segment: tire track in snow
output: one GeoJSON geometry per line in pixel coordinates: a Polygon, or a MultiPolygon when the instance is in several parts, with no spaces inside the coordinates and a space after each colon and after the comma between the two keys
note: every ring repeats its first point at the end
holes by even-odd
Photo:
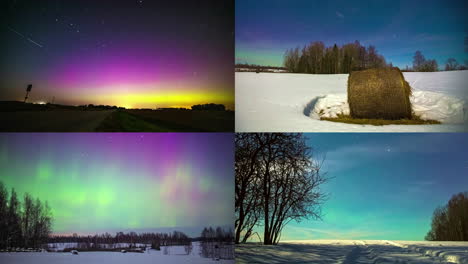
{"type": "Polygon", "coordinates": [[[367,245],[362,241],[357,241],[353,243],[355,244],[355,246],[346,256],[342,263],[343,264],[355,264],[357,260],[357,258],[358,260],[361,256],[364,245],[365,246],[367,245]],[[357,244],[359,243],[360,245],[357,244]]]}
{"type": "Polygon", "coordinates": [[[410,246],[404,245],[391,241],[384,241],[388,244],[391,244],[397,247],[399,247],[406,250],[407,253],[413,253],[420,254],[421,256],[430,258],[438,261],[441,263],[445,263],[443,262],[462,264],[468,263],[468,258],[465,258],[457,255],[451,254],[451,253],[441,249],[428,249],[421,247],[412,245],[410,246]]]}

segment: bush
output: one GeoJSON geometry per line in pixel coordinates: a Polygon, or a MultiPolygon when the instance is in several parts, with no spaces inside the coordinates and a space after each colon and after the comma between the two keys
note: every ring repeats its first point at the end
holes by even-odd
{"type": "Polygon", "coordinates": [[[159,243],[153,242],[151,245],[151,249],[154,249],[159,251],[160,249],[160,244],[159,243]]]}

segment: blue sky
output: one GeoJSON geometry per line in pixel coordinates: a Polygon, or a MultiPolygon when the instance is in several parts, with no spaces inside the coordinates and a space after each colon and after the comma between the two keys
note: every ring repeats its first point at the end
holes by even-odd
{"type": "Polygon", "coordinates": [[[318,157],[325,156],[324,170],[333,179],[322,188],[330,197],[323,207],[323,220],[305,220],[300,223],[291,222],[283,231],[282,240],[301,239],[379,239],[402,240],[423,240],[429,228],[433,211],[437,206],[446,204],[453,194],[468,190],[468,138],[466,134],[412,133],[408,134],[362,133],[314,133],[307,134],[308,142],[318,157]]]}
{"type": "Polygon", "coordinates": [[[320,1],[295,0],[291,1],[273,0],[236,0],[236,62],[269,65],[282,65],[283,55],[286,49],[305,45],[313,41],[323,41],[327,46],[336,43],[340,45],[358,40],[365,46],[374,45],[377,49],[388,61],[399,67],[412,66],[412,57],[416,50],[421,50],[427,59],[436,59],[440,66],[444,64],[449,57],[454,57],[461,63],[468,59],[468,54],[464,49],[464,39],[468,31],[467,1],[416,1],[412,0],[398,1],[371,0],[365,1],[348,1],[342,0],[320,1]]]}

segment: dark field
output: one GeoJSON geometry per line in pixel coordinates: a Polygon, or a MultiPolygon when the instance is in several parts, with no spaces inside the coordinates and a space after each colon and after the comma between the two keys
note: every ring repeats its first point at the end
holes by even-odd
{"type": "Polygon", "coordinates": [[[97,108],[81,107],[58,105],[46,105],[26,104],[19,102],[0,102],[0,131],[5,132],[92,132],[96,131],[105,132],[234,132],[234,111],[188,110],[175,109],[155,110],[146,110],[106,108],[97,108]]]}

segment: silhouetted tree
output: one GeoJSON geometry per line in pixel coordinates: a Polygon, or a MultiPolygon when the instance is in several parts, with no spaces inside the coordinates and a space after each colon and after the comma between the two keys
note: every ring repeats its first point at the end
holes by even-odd
{"type": "Polygon", "coordinates": [[[313,161],[312,157],[311,148],[306,145],[305,140],[302,134],[264,133],[256,134],[236,134],[236,243],[240,242],[239,236],[251,235],[252,224],[245,226],[240,225],[250,216],[257,219],[254,225],[259,225],[260,219],[264,227],[264,244],[276,244],[280,239],[282,228],[292,220],[299,221],[304,218],[320,218],[320,207],[325,197],[319,187],[328,180],[320,172],[320,165],[313,161]],[[246,210],[246,206],[251,206],[251,210],[246,210]]]}
{"type": "Polygon", "coordinates": [[[284,66],[291,72],[296,73],[300,72],[300,65],[301,57],[299,53],[299,47],[297,47],[297,48],[289,50],[286,51],[284,57],[284,66]]]}
{"type": "Polygon", "coordinates": [[[235,243],[245,243],[253,233],[253,229],[261,218],[260,178],[257,174],[257,169],[259,165],[259,153],[269,142],[262,141],[259,134],[247,134],[241,133],[235,135],[235,212],[236,216],[235,225],[235,243]]]}
{"type": "Polygon", "coordinates": [[[346,44],[340,47],[336,44],[330,47],[326,47],[322,42],[313,42],[306,46],[300,51],[299,48],[287,50],[284,57],[284,65],[290,72],[299,73],[327,74],[348,73],[354,70],[361,70],[369,68],[379,68],[387,66],[384,57],[378,54],[374,46],[369,46],[367,49],[360,44],[358,40],[354,42],[346,44]]]}
{"type": "Polygon", "coordinates": [[[18,247],[23,245],[22,234],[21,224],[20,209],[20,203],[17,197],[17,195],[14,189],[12,189],[8,206],[8,211],[7,220],[8,224],[7,237],[7,244],[6,242],[7,247],[18,247]]]}
{"type": "Polygon", "coordinates": [[[424,56],[422,55],[421,51],[416,51],[415,55],[413,57],[413,69],[414,71],[425,72],[433,72],[438,71],[438,65],[436,61],[437,60],[431,59],[433,60],[426,60],[424,56]]]}
{"type": "Polygon", "coordinates": [[[457,70],[459,65],[456,59],[452,58],[449,58],[446,63],[445,69],[446,71],[450,71],[457,70]]]}
{"type": "Polygon", "coordinates": [[[432,218],[431,229],[425,237],[426,240],[437,241],[468,241],[468,192],[463,192],[452,196],[447,205],[436,208],[432,218]]]}
{"type": "Polygon", "coordinates": [[[24,202],[23,207],[21,204],[14,189],[12,189],[9,199],[6,189],[2,182],[0,182],[0,248],[27,247],[31,247],[38,248],[47,238],[51,232],[52,216],[47,201],[44,206],[39,199],[34,200],[29,194],[24,194],[24,202]]]}
{"type": "Polygon", "coordinates": [[[30,241],[33,235],[33,218],[33,201],[31,197],[27,192],[24,196],[23,205],[22,217],[21,218],[23,234],[24,243],[25,247],[28,247],[32,245],[30,245],[30,241]]]}
{"type": "Polygon", "coordinates": [[[419,51],[420,50],[416,51],[414,56],[413,57],[413,69],[417,71],[418,71],[421,66],[425,63],[425,58],[422,53],[423,52],[419,51]]]}
{"type": "Polygon", "coordinates": [[[8,198],[8,194],[7,190],[3,184],[4,183],[0,182],[0,248],[5,248],[6,246],[8,226],[8,203],[7,205],[8,198]]]}

